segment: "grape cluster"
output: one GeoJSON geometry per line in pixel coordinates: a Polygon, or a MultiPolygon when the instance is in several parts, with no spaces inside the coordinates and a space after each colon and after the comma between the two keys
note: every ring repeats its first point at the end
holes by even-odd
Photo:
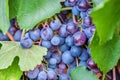
{"type": "MultiPolygon", "coordinates": [[[[8,31],[14,38],[15,41],[19,41],[22,48],[26,49],[30,48],[34,44],[41,46],[42,46],[48,49],[47,53],[48,54],[44,56],[44,60],[45,59],[41,65],[33,70],[30,71],[29,70],[27,75],[29,79],[40,80],[70,80],[70,73],[72,69],[78,66],[84,66],[95,73],[100,72],[97,66],[91,58],[90,49],[87,47],[90,43],[90,41],[95,30],[95,27],[89,14],[92,10],[92,8],[90,2],[92,1],[88,0],[67,0],[64,2],[64,6],[68,7],[72,7],[72,14],[76,17],[80,17],[82,21],[82,23],[74,23],[76,22],[72,19],[68,19],[63,23],[61,25],[60,21],[56,20],[52,20],[47,26],[40,25],[40,27],[35,28],[32,30],[27,31],[24,36],[22,36],[23,30],[22,30],[17,27],[16,26],[16,21],[15,19],[11,20],[11,25],[8,31]]],[[[7,35],[4,35],[1,30],[0,33],[0,41],[6,41],[10,40],[7,35]]],[[[64,14],[67,14],[67,12],[64,12],[64,14]]]]}

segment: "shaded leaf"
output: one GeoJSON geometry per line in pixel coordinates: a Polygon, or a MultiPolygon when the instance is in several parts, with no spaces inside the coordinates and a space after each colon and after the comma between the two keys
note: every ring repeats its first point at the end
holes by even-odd
{"type": "Polygon", "coordinates": [[[95,64],[96,62],[101,71],[103,71],[104,75],[105,74],[114,67],[117,63],[120,57],[120,38],[118,34],[117,36],[117,34],[113,36],[113,39],[109,41],[102,45],[100,45],[98,44],[100,39],[99,38],[97,34],[97,31],[94,36],[90,46],[91,48],[92,58],[95,62],[95,64]]]}
{"type": "Polygon", "coordinates": [[[18,65],[18,58],[15,58],[11,66],[10,66],[6,69],[0,70],[0,80],[20,80],[20,76],[21,77],[23,72],[21,71],[18,65]]]}
{"type": "Polygon", "coordinates": [[[90,71],[87,70],[86,67],[80,66],[76,68],[74,68],[71,72],[71,80],[98,80],[96,76],[90,71]],[[86,78],[86,76],[87,76],[87,77],[86,78]]]}

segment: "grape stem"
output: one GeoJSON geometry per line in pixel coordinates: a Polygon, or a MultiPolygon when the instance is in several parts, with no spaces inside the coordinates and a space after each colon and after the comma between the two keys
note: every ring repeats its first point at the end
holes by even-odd
{"type": "Polygon", "coordinates": [[[60,20],[56,14],[54,17],[54,18],[60,22],[60,24],[62,24],[60,20]]]}
{"type": "Polygon", "coordinates": [[[71,17],[73,18],[73,22],[76,24],[78,24],[77,19],[76,21],[76,16],[74,15],[71,17]]]}
{"type": "Polygon", "coordinates": [[[77,57],[75,58],[77,67],[78,67],[78,58],[77,57]]]}
{"type": "Polygon", "coordinates": [[[26,31],[27,30],[23,29],[21,37],[22,39],[24,36],[26,31]]]}
{"type": "Polygon", "coordinates": [[[102,79],[103,80],[105,80],[105,76],[107,75],[103,74],[102,79]]]}
{"type": "Polygon", "coordinates": [[[66,8],[62,8],[61,11],[72,10],[72,7],[64,7],[66,8]]]}
{"type": "Polygon", "coordinates": [[[8,32],[6,33],[9,38],[11,41],[15,41],[12,35],[8,32]]]}
{"type": "Polygon", "coordinates": [[[115,66],[112,71],[113,71],[113,80],[116,80],[116,73],[115,66]]]}

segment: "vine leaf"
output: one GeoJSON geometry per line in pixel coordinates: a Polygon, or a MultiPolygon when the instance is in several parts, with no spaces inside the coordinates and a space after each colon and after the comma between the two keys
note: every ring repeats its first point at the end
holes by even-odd
{"type": "Polygon", "coordinates": [[[0,70],[0,80],[19,80],[23,72],[21,71],[18,65],[18,58],[15,58],[15,59],[11,66],[10,66],[6,69],[0,70]]]}
{"type": "Polygon", "coordinates": [[[21,70],[24,71],[32,70],[37,66],[35,65],[40,64],[42,59],[43,59],[43,55],[45,55],[45,54],[47,50],[47,49],[40,46],[36,46],[34,45],[29,49],[23,49],[18,42],[14,42],[5,41],[1,42],[0,42],[2,45],[1,49],[0,50],[0,69],[4,69],[9,67],[12,63],[14,59],[14,58],[18,56],[19,58],[19,60],[18,65],[19,65],[21,70]]]}
{"type": "Polygon", "coordinates": [[[9,13],[8,0],[0,0],[0,29],[4,32],[2,33],[6,33],[10,25],[9,20],[9,13]]]}
{"type": "Polygon", "coordinates": [[[76,68],[71,71],[71,80],[81,80],[79,79],[86,80],[98,80],[96,76],[90,71],[87,70],[86,67],[80,66],[76,68]],[[86,76],[88,77],[85,77],[86,76]]]}
{"type": "Polygon", "coordinates": [[[120,19],[120,15],[117,14],[120,14],[120,4],[119,6],[120,0],[113,0],[115,1],[111,0],[105,0],[105,5],[104,3],[100,5],[99,5],[95,8],[91,14],[92,20],[93,18],[93,22],[96,26],[96,29],[98,33],[99,39],[100,37],[100,42],[98,43],[103,44],[108,41],[112,39],[115,29],[115,28],[117,24],[120,19]]]}
{"type": "Polygon", "coordinates": [[[100,39],[99,38],[97,34],[97,31],[94,36],[90,46],[91,48],[92,58],[95,62],[95,64],[96,62],[101,71],[103,71],[104,75],[105,74],[114,67],[117,63],[120,57],[120,39],[119,35],[115,34],[113,37],[113,39],[102,45],[98,44],[100,39]]]}
{"type": "Polygon", "coordinates": [[[20,28],[24,29],[23,28],[27,29],[31,29],[37,24],[41,21],[47,18],[49,18],[53,16],[54,15],[56,14],[54,13],[59,13],[61,9],[61,5],[60,4],[61,0],[51,0],[53,1],[45,0],[9,0],[10,10],[10,18],[12,18],[16,16],[17,18],[18,23],[20,27],[20,28]]]}

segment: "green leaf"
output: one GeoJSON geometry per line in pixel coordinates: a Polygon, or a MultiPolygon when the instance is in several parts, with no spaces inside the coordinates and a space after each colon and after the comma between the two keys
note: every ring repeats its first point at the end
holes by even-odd
{"type": "Polygon", "coordinates": [[[47,50],[47,49],[40,46],[36,46],[34,45],[29,49],[23,49],[18,42],[14,42],[5,41],[1,42],[0,42],[2,45],[0,52],[0,69],[4,69],[9,67],[12,63],[15,57],[17,56],[19,57],[19,61],[18,65],[19,65],[21,70],[24,71],[32,70],[37,66],[35,65],[40,64],[42,59],[43,59],[43,55],[45,55],[45,54],[47,50]]]}
{"type": "Polygon", "coordinates": [[[90,46],[91,48],[92,58],[95,62],[95,64],[96,62],[101,71],[103,71],[104,75],[105,74],[116,65],[120,57],[120,38],[118,34],[117,36],[117,34],[113,36],[113,39],[102,45],[100,45],[98,44],[100,39],[99,38],[97,34],[97,31],[94,36],[90,46]]]}
{"type": "Polygon", "coordinates": [[[90,71],[87,70],[86,67],[80,66],[76,68],[71,71],[71,80],[98,80],[96,76],[90,71]]]}
{"type": "Polygon", "coordinates": [[[97,6],[93,11],[91,15],[94,23],[96,25],[96,29],[98,33],[98,35],[100,39],[100,43],[103,44],[108,41],[112,39],[115,29],[115,28],[117,24],[120,19],[120,15],[117,14],[120,14],[120,4],[119,6],[120,0],[106,0],[105,3],[105,4],[97,6]]]}
{"type": "Polygon", "coordinates": [[[6,69],[0,70],[0,80],[20,80],[20,78],[23,72],[21,71],[18,65],[18,58],[15,58],[15,59],[11,66],[10,66],[6,69]]]}
{"type": "Polygon", "coordinates": [[[93,0],[94,6],[95,7],[101,4],[104,4],[102,3],[106,0],[93,0]]]}
{"type": "Polygon", "coordinates": [[[59,13],[61,9],[61,5],[60,4],[61,0],[51,0],[53,1],[45,0],[11,0],[9,1],[10,9],[10,18],[12,18],[16,16],[17,16],[17,20],[20,27],[20,28],[24,29],[23,28],[27,29],[31,29],[37,24],[41,21],[47,18],[48,18],[52,17],[55,13],[59,13]]]}
{"type": "Polygon", "coordinates": [[[9,11],[8,7],[9,9],[8,4],[8,0],[0,0],[0,29],[4,32],[2,33],[6,33],[10,25],[9,20],[9,11]]]}

